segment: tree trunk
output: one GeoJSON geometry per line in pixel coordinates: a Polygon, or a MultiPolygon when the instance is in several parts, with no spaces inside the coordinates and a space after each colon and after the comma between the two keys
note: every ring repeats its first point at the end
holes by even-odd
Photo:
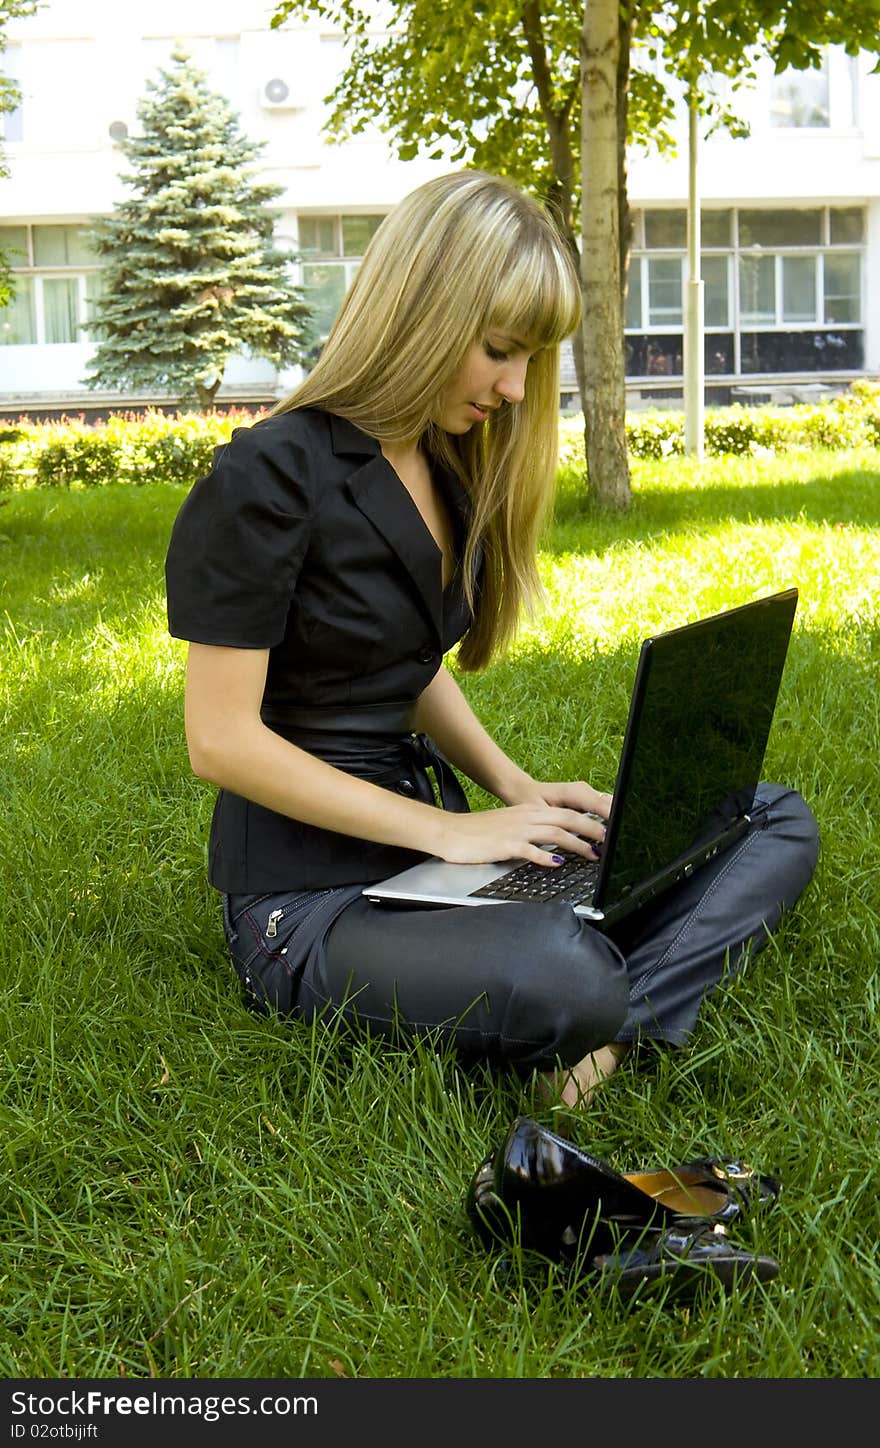
{"type": "Polygon", "coordinates": [[[635,30],[635,16],[622,4],[619,14],[619,29],[620,41],[617,66],[618,179],[619,190],[618,197],[621,294],[621,326],[624,318],[633,228],[632,219],[628,198],[627,164],[628,112],[632,42],[635,30]]]}
{"type": "Polygon", "coordinates": [[[583,238],[581,264],[584,321],[585,441],[589,493],[604,508],[622,511],[630,506],[631,494],[625,427],[625,369],[621,304],[621,243],[620,108],[618,102],[620,45],[622,20],[620,0],[586,0],[581,40],[583,238]]]}
{"type": "Polygon", "coordinates": [[[213,410],[214,400],[223,378],[219,375],[212,384],[196,383],[199,411],[206,412],[213,410]]]}
{"type": "MultiPolygon", "coordinates": [[[[571,110],[576,97],[574,86],[562,100],[556,95],[547,54],[540,0],[523,0],[520,14],[526,46],[529,53],[533,79],[546,128],[553,174],[553,179],[546,200],[548,208],[572,254],[576,267],[580,268],[580,255],[575,228],[573,197],[575,171],[572,144],[571,110]]],[[[581,408],[585,411],[585,383],[582,333],[577,333],[572,339],[572,350],[581,408]]]]}
{"type": "MultiPolygon", "coordinates": [[[[572,348],[573,359],[581,409],[586,418],[586,402],[584,348],[584,338],[582,329],[576,329],[570,340],[572,348]]],[[[576,237],[571,225],[567,224],[564,229],[563,234],[572,254],[576,267],[580,270],[581,260],[576,237]]]]}

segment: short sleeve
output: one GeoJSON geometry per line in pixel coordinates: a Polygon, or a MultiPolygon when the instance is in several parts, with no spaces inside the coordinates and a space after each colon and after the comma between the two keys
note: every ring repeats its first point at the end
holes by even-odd
{"type": "Polygon", "coordinates": [[[229,443],[216,450],[211,471],[195,483],[175,519],[165,565],[169,633],[173,636],[195,642],[232,647],[269,648],[283,639],[290,603],[308,543],[313,510],[311,478],[315,464],[307,449],[297,442],[285,415],[233,433],[229,443]]]}

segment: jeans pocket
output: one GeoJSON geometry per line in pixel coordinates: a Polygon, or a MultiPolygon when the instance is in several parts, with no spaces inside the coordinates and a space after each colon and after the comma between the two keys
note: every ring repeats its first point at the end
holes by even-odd
{"type": "Polygon", "coordinates": [[[256,910],[262,902],[272,898],[270,894],[254,895],[237,895],[233,896],[224,894],[222,898],[222,916],[224,932],[230,950],[238,939],[240,921],[246,912],[256,910]]]}
{"type": "Polygon", "coordinates": [[[232,962],[250,1005],[267,1012],[290,1013],[296,1005],[299,975],[288,952],[302,904],[316,896],[299,894],[265,894],[254,896],[224,896],[223,908],[224,928],[232,962]]]}
{"type": "Polygon", "coordinates": [[[291,975],[281,949],[272,951],[272,941],[265,938],[266,901],[273,899],[270,895],[232,896],[223,895],[223,929],[235,972],[242,984],[248,1004],[261,1011],[287,1012],[291,1008],[292,988],[291,975]]]}

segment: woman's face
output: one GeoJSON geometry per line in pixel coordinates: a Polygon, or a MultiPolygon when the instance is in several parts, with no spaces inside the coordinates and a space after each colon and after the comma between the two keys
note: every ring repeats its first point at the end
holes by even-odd
{"type": "Polygon", "coordinates": [[[483,340],[472,345],[459,371],[454,375],[439,402],[433,420],[440,430],[461,436],[486,420],[490,414],[505,402],[513,404],[522,401],[525,394],[527,368],[533,352],[523,340],[492,329],[483,340]]]}

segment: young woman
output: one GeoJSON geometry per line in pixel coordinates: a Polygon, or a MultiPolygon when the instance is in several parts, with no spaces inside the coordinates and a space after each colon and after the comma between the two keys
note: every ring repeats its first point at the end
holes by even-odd
{"type": "Polygon", "coordinates": [[[451,1041],[462,1056],[546,1076],[548,1087],[567,1106],[583,1103],[632,1042],[644,1036],[681,1044],[692,1031],[704,994],[761,945],[809,880],[817,857],[816,822],[793,791],[762,785],[752,830],[733,850],[639,915],[637,929],[604,936],[560,904],[509,904],[500,909],[382,910],[362,898],[362,887],[430,854],[455,863],[521,858],[553,870],[556,846],[591,858],[612,801],[586,782],[537,781],[512,761],[476,718],[443,658],[457,643],[456,670],[479,669],[510,641],[522,612],[540,595],[535,545],[553,488],[556,459],[559,345],[580,322],[579,282],[571,256],[541,208],[503,179],[468,170],[430,181],[401,202],[380,225],[312,374],[267,419],[236,433],[190,492],[176,520],[166,563],[170,632],[189,641],[185,714],[191,767],[219,789],[211,830],[209,879],[221,894],[229,951],[247,993],[264,1006],[306,1021],[336,1013],[389,1035],[402,1030],[451,1041]],[[499,807],[471,812],[455,769],[498,798],[499,807]]]}

